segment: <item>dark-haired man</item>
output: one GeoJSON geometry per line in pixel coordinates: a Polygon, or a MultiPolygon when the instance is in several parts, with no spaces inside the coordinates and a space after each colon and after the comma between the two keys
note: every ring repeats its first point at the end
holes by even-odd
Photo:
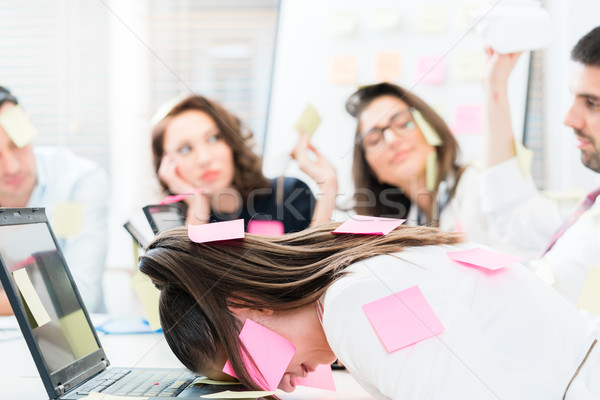
{"type": "MultiPolygon", "coordinates": [[[[488,168],[482,176],[482,201],[487,215],[504,240],[539,251],[541,257],[530,264],[571,302],[577,303],[591,269],[600,267],[600,190],[592,191],[574,207],[567,207],[564,203],[547,198],[537,191],[530,176],[521,172],[517,160],[508,104],[507,87],[508,78],[518,58],[518,54],[500,55],[491,50],[485,82],[488,133],[488,168]]],[[[600,27],[597,27],[580,39],[571,52],[572,66],[570,85],[573,101],[564,118],[564,124],[574,130],[583,165],[600,174],[600,27]]]]}

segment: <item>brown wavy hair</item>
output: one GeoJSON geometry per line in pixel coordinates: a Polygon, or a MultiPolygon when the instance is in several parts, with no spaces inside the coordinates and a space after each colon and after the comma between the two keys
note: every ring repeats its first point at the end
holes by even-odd
{"type": "Polygon", "coordinates": [[[160,292],[159,311],[162,328],[169,346],[182,363],[193,372],[203,374],[221,367],[229,359],[238,378],[248,388],[260,390],[242,363],[243,346],[238,337],[241,327],[240,321],[228,308],[251,307],[255,309],[292,310],[314,303],[332,284],[343,276],[346,267],[361,260],[378,255],[400,252],[409,247],[418,246],[456,244],[462,240],[461,234],[441,232],[436,228],[403,226],[384,236],[338,235],[330,234],[340,223],[332,223],[277,237],[269,237],[247,234],[243,240],[214,243],[195,243],[190,240],[186,228],[176,228],[160,234],[148,247],[144,255],[140,257],[139,270],[149,276],[160,292]]]}
{"type": "Polygon", "coordinates": [[[352,171],[355,189],[354,200],[356,205],[355,210],[358,214],[378,216],[389,216],[402,218],[406,216],[397,214],[399,209],[405,208],[407,214],[410,207],[410,201],[403,193],[401,189],[378,181],[366,160],[365,152],[361,143],[358,139],[363,132],[367,131],[367,127],[361,127],[359,120],[362,113],[375,99],[384,96],[392,96],[421,112],[424,118],[439,135],[442,141],[441,145],[435,147],[438,161],[438,170],[436,186],[447,177],[449,173],[455,173],[457,183],[462,169],[457,163],[459,148],[458,144],[449,128],[442,118],[425,101],[405,88],[389,83],[382,83],[363,87],[350,96],[346,102],[346,110],[357,119],[357,124],[355,136],[352,171]],[[376,199],[365,197],[372,193],[376,199]],[[382,198],[389,201],[380,201],[382,198]]]}
{"type": "MultiPolygon", "coordinates": [[[[253,152],[252,148],[254,144],[252,132],[242,124],[241,120],[216,101],[199,95],[190,95],[179,102],[169,111],[163,119],[154,126],[151,140],[153,159],[153,164],[157,177],[164,151],[164,138],[167,127],[173,118],[187,111],[193,110],[205,113],[215,122],[226,143],[231,149],[233,153],[234,169],[233,188],[237,190],[245,200],[254,189],[271,187],[271,182],[262,174],[262,159],[253,152]]],[[[169,193],[167,184],[158,178],[163,189],[169,193]]]]}

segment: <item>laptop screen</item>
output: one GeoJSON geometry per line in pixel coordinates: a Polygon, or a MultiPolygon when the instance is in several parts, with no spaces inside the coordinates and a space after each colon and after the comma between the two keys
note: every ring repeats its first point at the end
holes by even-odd
{"type": "Polygon", "coordinates": [[[70,279],[65,266],[46,223],[39,222],[26,224],[0,226],[0,255],[17,292],[42,358],[50,375],[54,374],[86,356],[96,351],[100,348],[70,279]]]}

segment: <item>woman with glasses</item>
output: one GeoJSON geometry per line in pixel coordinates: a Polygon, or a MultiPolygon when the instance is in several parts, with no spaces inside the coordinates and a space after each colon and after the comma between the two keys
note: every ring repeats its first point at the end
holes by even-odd
{"type": "Polygon", "coordinates": [[[357,214],[387,217],[406,218],[409,224],[437,226],[446,231],[464,231],[471,240],[500,246],[487,231],[484,217],[480,209],[477,179],[479,174],[474,168],[460,165],[457,160],[459,149],[458,144],[445,122],[429,105],[413,93],[401,87],[387,83],[365,86],[352,94],[346,103],[346,110],[357,119],[356,139],[354,146],[353,175],[355,188],[354,207],[357,214]]]}
{"type": "Polygon", "coordinates": [[[268,179],[262,174],[262,159],[253,152],[253,133],[243,125],[241,120],[215,101],[198,95],[190,95],[174,105],[154,127],[152,133],[152,148],[154,168],[162,187],[168,195],[174,195],[185,204],[187,212],[186,223],[199,224],[241,218],[245,220],[246,228],[252,220],[265,220],[278,221],[280,229],[266,228],[272,233],[283,233],[299,231],[313,224],[320,224],[329,221],[337,191],[337,181],[335,169],[302,137],[299,141],[294,154],[301,168],[319,183],[323,194],[317,201],[305,183],[295,178],[284,178],[268,179]],[[315,152],[316,158],[307,157],[309,151],[315,152]]]}

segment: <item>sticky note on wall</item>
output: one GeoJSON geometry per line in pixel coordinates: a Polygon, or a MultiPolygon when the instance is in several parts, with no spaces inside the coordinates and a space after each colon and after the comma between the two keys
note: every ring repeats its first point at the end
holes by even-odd
{"type": "Polygon", "coordinates": [[[486,61],[486,57],[482,49],[477,51],[468,51],[457,54],[454,60],[454,64],[453,66],[455,79],[462,82],[476,82],[480,80],[486,61]]]}
{"type": "Polygon", "coordinates": [[[478,134],[482,132],[483,126],[483,110],[481,105],[458,105],[455,110],[452,128],[453,133],[457,135],[464,134],[478,134]]]}
{"type": "Polygon", "coordinates": [[[445,6],[438,4],[432,4],[428,5],[424,5],[419,9],[417,19],[417,30],[420,35],[429,35],[440,34],[444,32],[448,29],[448,12],[445,6]]]}
{"type": "Polygon", "coordinates": [[[330,35],[340,37],[353,35],[356,31],[358,22],[357,14],[350,12],[345,12],[341,11],[339,12],[335,12],[330,15],[327,23],[326,30],[330,35]]]}
{"type": "Polygon", "coordinates": [[[398,52],[384,52],[376,54],[375,63],[375,77],[378,81],[385,82],[392,82],[396,81],[400,78],[401,74],[401,54],[398,52]]]}
{"type": "Polygon", "coordinates": [[[383,8],[375,10],[369,20],[368,24],[369,28],[373,30],[386,31],[397,29],[401,26],[402,14],[401,9],[397,8],[383,8]]]}
{"type": "Polygon", "coordinates": [[[437,85],[444,83],[446,76],[446,68],[445,61],[443,58],[436,56],[426,56],[418,58],[417,63],[415,77],[415,81],[420,84],[437,85]]]}
{"type": "Polygon", "coordinates": [[[81,231],[83,223],[83,211],[84,207],[82,203],[78,202],[59,202],[54,204],[53,222],[52,226],[55,234],[59,237],[64,238],[72,237],[78,235],[81,231]]]}
{"type": "Polygon", "coordinates": [[[30,143],[38,134],[37,130],[31,121],[24,112],[20,105],[16,105],[10,109],[0,114],[0,125],[17,147],[21,148],[30,143]]]}
{"type": "Polygon", "coordinates": [[[335,56],[331,58],[330,69],[330,73],[329,78],[331,83],[338,85],[354,85],[357,80],[357,60],[355,56],[335,56]]]}

